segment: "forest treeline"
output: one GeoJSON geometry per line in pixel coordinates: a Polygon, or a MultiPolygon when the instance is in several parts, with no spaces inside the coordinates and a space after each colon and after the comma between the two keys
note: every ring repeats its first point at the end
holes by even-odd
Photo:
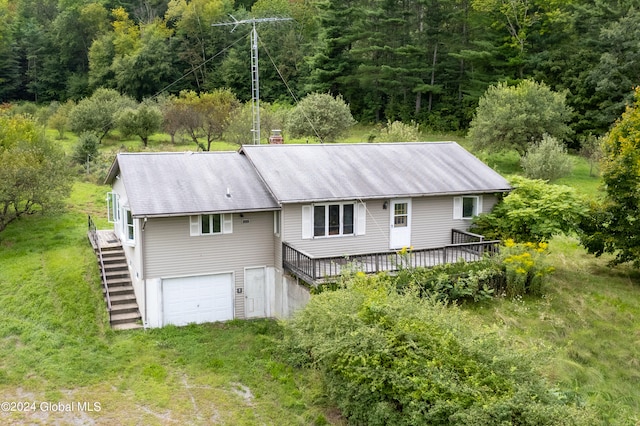
{"type": "Polygon", "coordinates": [[[356,119],[363,122],[414,121],[430,129],[439,131],[466,129],[486,88],[498,82],[514,83],[528,78],[543,82],[556,91],[565,91],[573,114],[571,124],[576,142],[581,134],[606,132],[633,98],[633,88],[640,83],[640,0],[275,0],[0,0],[0,102],[25,101],[46,102],[84,99],[100,87],[112,88],[139,100],[163,93],[177,93],[182,90],[209,91],[222,87],[231,89],[242,102],[251,98],[250,25],[215,26],[211,24],[256,17],[290,17],[294,20],[258,24],[260,56],[260,99],[293,103],[312,91],[343,95],[356,119]]]}

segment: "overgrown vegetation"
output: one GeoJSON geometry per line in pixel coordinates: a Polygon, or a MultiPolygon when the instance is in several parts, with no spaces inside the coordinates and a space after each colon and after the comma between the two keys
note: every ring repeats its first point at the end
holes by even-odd
{"type": "Polygon", "coordinates": [[[306,308],[285,324],[284,356],[295,365],[319,370],[328,395],[352,424],[383,425],[486,425],[509,424],[552,425],[591,425],[594,417],[588,410],[580,408],[580,401],[571,393],[552,387],[541,378],[534,367],[536,359],[512,346],[496,332],[475,326],[470,317],[458,308],[419,298],[412,290],[400,295],[382,276],[355,276],[347,287],[315,296],[306,308]]]}
{"type": "Polygon", "coordinates": [[[64,198],[70,193],[72,181],[72,169],[63,151],[61,150],[44,136],[44,130],[29,117],[20,115],[8,116],[0,114],[0,232],[4,231],[9,224],[21,217],[42,211],[53,212],[64,207],[64,198]]]}
{"type": "MultiPolygon", "coordinates": [[[[501,246],[499,254],[469,263],[462,261],[425,268],[403,268],[394,275],[387,278],[394,288],[401,292],[409,290],[414,291],[420,297],[443,302],[476,302],[487,301],[497,297],[512,297],[530,295],[542,295],[546,276],[554,270],[549,267],[547,259],[547,243],[517,243],[509,239],[501,246]]],[[[350,277],[343,278],[339,284],[347,285],[350,277]]]]}

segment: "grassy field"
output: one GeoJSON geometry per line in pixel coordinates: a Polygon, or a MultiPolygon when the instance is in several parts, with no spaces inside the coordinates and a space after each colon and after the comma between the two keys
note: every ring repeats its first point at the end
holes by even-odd
{"type": "MultiPolygon", "coordinates": [[[[106,227],[104,194],[109,188],[77,181],[65,213],[53,215],[33,215],[11,225],[0,237],[0,401],[11,402],[10,411],[0,411],[0,424],[53,424],[156,425],[177,424],[279,425],[342,424],[342,419],[326,402],[312,371],[295,371],[280,362],[274,351],[280,332],[278,323],[270,320],[241,321],[145,331],[113,332],[109,327],[94,256],[86,238],[86,214],[96,216],[99,227],[106,227]]],[[[599,412],[603,425],[640,425],[640,273],[623,267],[609,268],[606,260],[586,255],[573,238],[563,237],[552,240],[549,257],[555,269],[543,298],[500,299],[481,305],[467,307],[480,322],[498,327],[517,344],[541,354],[543,373],[562,390],[570,389],[599,412]]],[[[559,181],[577,187],[582,193],[594,195],[598,193],[598,178],[590,177],[587,163],[577,157],[573,176],[559,181]]],[[[491,165],[506,174],[518,172],[517,159],[508,153],[484,158],[491,165]]],[[[121,147],[141,151],[140,141],[105,140],[102,151],[116,151],[121,147]]],[[[154,150],[194,149],[190,144],[171,145],[161,136],[151,141],[154,150]]],[[[70,151],[75,140],[70,137],[59,142],[70,151]]],[[[453,135],[435,135],[431,140],[452,140],[453,135]]]]}
{"type": "Polygon", "coordinates": [[[573,391],[596,409],[605,425],[640,425],[640,294],[640,273],[623,266],[613,269],[607,266],[608,259],[596,258],[585,253],[574,238],[557,237],[550,243],[550,261],[557,271],[549,278],[543,298],[498,299],[486,305],[468,307],[479,319],[488,325],[498,324],[513,341],[530,350],[545,354],[549,362],[541,368],[549,380],[560,388],[573,391]]]}

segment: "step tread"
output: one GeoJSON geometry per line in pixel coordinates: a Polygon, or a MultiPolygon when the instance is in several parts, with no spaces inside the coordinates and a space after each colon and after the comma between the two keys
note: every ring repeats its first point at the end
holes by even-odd
{"type": "Polygon", "coordinates": [[[117,321],[128,320],[134,320],[142,318],[139,312],[127,312],[125,313],[112,313],[111,318],[111,322],[117,321]]]}
{"type": "MultiPolygon", "coordinates": [[[[110,299],[115,296],[118,295],[127,295],[129,294],[134,295],[134,292],[132,287],[128,286],[123,286],[121,287],[110,287],[109,290],[109,295],[110,299]]],[[[104,295],[104,290],[103,293],[104,295]]]]}
{"type": "Polygon", "coordinates": [[[112,329],[117,330],[127,330],[138,329],[142,329],[143,327],[141,324],[137,323],[121,323],[119,324],[114,324],[112,325],[112,329]]]}
{"type": "Polygon", "coordinates": [[[111,286],[118,287],[126,286],[131,284],[131,280],[128,276],[126,277],[113,277],[111,278],[107,277],[107,285],[111,287],[111,286]]]}
{"type": "Polygon", "coordinates": [[[117,262],[115,261],[122,262],[126,262],[126,257],[124,256],[103,256],[102,260],[104,261],[102,262],[117,262]]]}
{"type": "Polygon", "coordinates": [[[133,302],[137,303],[137,301],[135,297],[135,295],[133,291],[129,294],[130,293],[124,294],[110,295],[110,300],[112,304],[125,304],[130,301],[133,302]]]}
{"type": "Polygon", "coordinates": [[[128,266],[126,262],[120,262],[116,263],[106,263],[104,264],[105,270],[122,269],[128,269],[128,266]]]}
{"type": "Polygon", "coordinates": [[[124,311],[137,310],[138,310],[138,304],[136,303],[119,304],[115,304],[115,306],[112,302],[112,315],[120,313],[124,313],[124,311]]]}

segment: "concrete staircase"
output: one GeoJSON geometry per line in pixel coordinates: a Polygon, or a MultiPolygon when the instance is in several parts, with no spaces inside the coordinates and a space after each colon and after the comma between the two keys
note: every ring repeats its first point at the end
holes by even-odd
{"type": "Polygon", "coordinates": [[[112,328],[117,330],[142,328],[142,320],[137,302],[135,296],[124,251],[121,245],[117,246],[105,247],[95,253],[99,256],[102,254],[102,262],[98,259],[100,267],[104,266],[104,276],[106,280],[106,290],[103,286],[103,292],[106,302],[107,296],[111,304],[110,321],[112,328]]]}

